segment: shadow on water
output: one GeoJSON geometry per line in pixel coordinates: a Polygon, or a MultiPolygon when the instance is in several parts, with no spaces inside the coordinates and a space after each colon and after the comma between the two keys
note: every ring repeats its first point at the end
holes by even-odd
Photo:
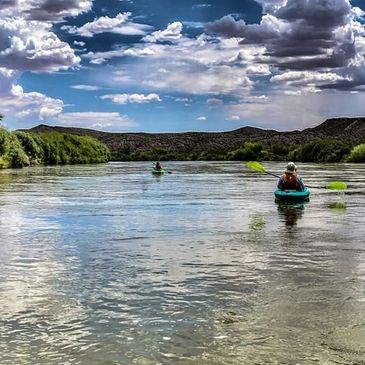
{"type": "Polygon", "coordinates": [[[305,203],[296,203],[280,202],[276,202],[278,210],[278,212],[280,220],[284,222],[287,227],[292,227],[296,226],[298,220],[301,219],[304,213],[305,207],[305,203]]]}

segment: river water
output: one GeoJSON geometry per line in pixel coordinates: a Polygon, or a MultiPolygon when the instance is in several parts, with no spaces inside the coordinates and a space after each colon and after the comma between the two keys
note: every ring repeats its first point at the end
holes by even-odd
{"type": "MultiPolygon", "coordinates": [[[[258,364],[365,364],[365,165],[299,165],[305,183],[321,186],[332,180],[343,180],[350,184],[345,194],[323,189],[312,189],[311,202],[300,205],[277,205],[274,200],[275,178],[246,170],[244,163],[208,162],[172,162],[165,165],[171,173],[160,177],[151,176],[151,163],[115,163],[89,166],[41,167],[0,172],[0,365],[80,364],[84,365],[175,364],[193,365],[258,364]]],[[[269,172],[280,173],[285,163],[264,163],[269,172]]]]}

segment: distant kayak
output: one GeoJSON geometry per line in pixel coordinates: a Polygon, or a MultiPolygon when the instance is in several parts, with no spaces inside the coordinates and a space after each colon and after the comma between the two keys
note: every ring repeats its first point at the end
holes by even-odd
{"type": "Polygon", "coordinates": [[[308,188],[304,188],[306,189],[302,191],[288,190],[284,190],[276,189],[275,192],[275,196],[276,200],[281,201],[309,201],[310,191],[308,188]]]}
{"type": "Polygon", "coordinates": [[[152,174],[157,175],[161,175],[165,173],[165,170],[163,169],[153,169],[152,172],[152,174]]]}

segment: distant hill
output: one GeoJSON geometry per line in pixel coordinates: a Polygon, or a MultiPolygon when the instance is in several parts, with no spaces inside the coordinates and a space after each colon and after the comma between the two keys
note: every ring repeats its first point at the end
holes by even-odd
{"type": "Polygon", "coordinates": [[[300,144],[319,139],[334,139],[344,142],[358,143],[365,142],[365,118],[335,118],[327,120],[321,124],[313,128],[284,132],[273,130],[267,130],[251,127],[244,127],[236,130],[224,132],[197,132],[175,133],[112,133],[80,128],[69,128],[67,127],[40,125],[27,131],[36,133],[53,132],[54,131],[79,135],[85,135],[94,137],[108,145],[114,156],[128,150],[137,151],[149,151],[157,148],[179,153],[186,153],[208,151],[230,151],[241,147],[246,141],[259,141],[266,147],[279,144],[287,145],[300,144]]]}

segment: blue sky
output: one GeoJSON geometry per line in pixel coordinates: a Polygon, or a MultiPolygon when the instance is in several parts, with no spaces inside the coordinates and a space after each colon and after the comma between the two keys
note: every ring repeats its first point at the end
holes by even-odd
{"type": "Polygon", "coordinates": [[[75,126],[112,131],[142,131],[151,132],[232,130],[246,125],[283,130],[301,129],[313,126],[330,117],[364,115],[365,67],[365,5],[362,1],[336,0],[239,0],[231,1],[165,0],[1,0],[0,5],[0,113],[4,114],[4,125],[10,129],[31,127],[41,123],[53,125],[75,126]]]}

